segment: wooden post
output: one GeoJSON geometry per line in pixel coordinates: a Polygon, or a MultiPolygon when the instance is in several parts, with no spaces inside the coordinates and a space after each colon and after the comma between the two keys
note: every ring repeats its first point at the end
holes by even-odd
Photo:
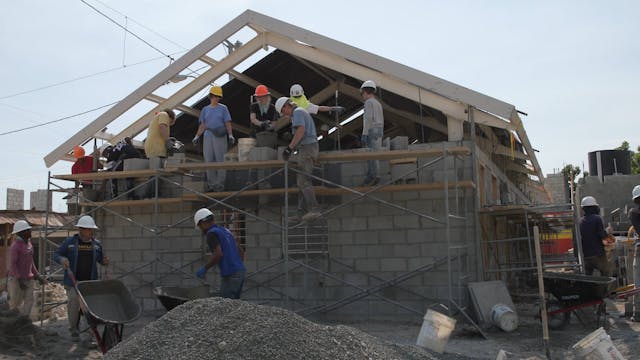
{"type": "Polygon", "coordinates": [[[541,257],[540,238],[539,230],[538,226],[533,227],[536,258],[539,293],[541,304],[541,315],[543,330],[543,342],[547,359],[551,359],[550,351],[549,346],[549,335],[547,313],[547,309],[546,305],[544,288],[543,275],[543,266],[541,257]]]}

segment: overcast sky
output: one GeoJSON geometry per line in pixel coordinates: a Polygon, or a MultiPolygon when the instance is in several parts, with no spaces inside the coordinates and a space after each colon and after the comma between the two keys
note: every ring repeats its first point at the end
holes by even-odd
{"type": "MultiPolygon", "coordinates": [[[[122,24],[127,23],[129,28],[164,53],[177,53],[193,47],[248,8],[374,53],[502,100],[529,114],[523,121],[544,172],[549,173],[569,162],[582,167],[589,151],[616,147],[625,139],[634,148],[640,144],[636,133],[636,108],[640,94],[640,40],[639,1],[394,1],[351,2],[347,1],[294,2],[288,1],[176,1],[84,0],[122,24]]],[[[105,105],[121,99],[168,65],[168,59],[130,35],[125,38],[124,31],[79,0],[50,1],[49,0],[1,1],[0,42],[0,133],[61,118],[105,105]],[[118,67],[104,74],[36,91],[32,90],[118,67]]],[[[0,172],[0,210],[6,207],[6,187],[25,189],[27,207],[29,191],[46,187],[48,170],[55,174],[70,173],[70,163],[60,163],[47,170],[43,157],[104,111],[101,110],[39,128],[0,136],[0,146],[3,166],[0,172]]],[[[56,199],[54,206],[59,211],[67,210],[63,202],[56,199]]]]}

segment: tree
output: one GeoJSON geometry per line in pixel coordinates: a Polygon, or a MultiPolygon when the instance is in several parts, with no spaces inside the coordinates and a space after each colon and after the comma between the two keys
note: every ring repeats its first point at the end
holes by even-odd
{"type": "Polygon", "coordinates": [[[638,146],[635,152],[631,150],[630,150],[630,146],[629,142],[625,140],[626,141],[623,141],[621,145],[614,150],[619,150],[630,151],[631,162],[631,174],[640,174],[640,146],[638,146]]]}
{"type": "Polygon", "coordinates": [[[576,188],[576,180],[581,171],[580,167],[571,164],[567,164],[561,171],[567,183],[568,189],[568,194],[570,199],[576,188]]]}
{"type": "Polygon", "coordinates": [[[629,142],[625,140],[625,141],[621,142],[623,143],[618,147],[613,150],[622,150],[629,151],[630,147],[629,142]]]}

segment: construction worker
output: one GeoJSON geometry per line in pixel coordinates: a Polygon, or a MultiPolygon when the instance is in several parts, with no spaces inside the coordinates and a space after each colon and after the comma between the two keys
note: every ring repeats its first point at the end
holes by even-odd
{"type": "Polygon", "coordinates": [[[585,275],[592,275],[594,269],[598,269],[602,276],[609,276],[610,272],[610,267],[605,252],[605,245],[609,245],[615,241],[612,235],[607,234],[604,227],[602,219],[599,214],[600,212],[599,206],[595,198],[591,196],[587,196],[582,199],[581,204],[584,214],[579,223],[584,259],[585,275]]]}
{"type": "Polygon", "coordinates": [[[15,237],[11,245],[9,255],[9,263],[8,280],[7,284],[9,299],[9,310],[18,310],[22,315],[29,316],[34,302],[34,280],[38,280],[43,285],[47,283],[44,277],[38,272],[33,260],[33,246],[31,242],[31,226],[24,220],[19,220],[14,223],[12,233],[15,237]]]}
{"type": "MultiPolygon", "coordinates": [[[[72,153],[76,160],[72,166],[71,170],[72,174],[78,174],[96,172],[97,170],[102,168],[102,164],[97,161],[94,167],[94,157],[91,155],[85,156],[85,152],[84,148],[80,146],[75,146],[72,153]]],[[[92,184],[92,180],[81,180],[80,183],[84,187],[91,188],[92,184]]]]}
{"type": "Polygon", "coordinates": [[[341,106],[322,106],[316,105],[312,103],[308,100],[304,94],[304,88],[299,84],[293,84],[290,89],[290,101],[295,104],[300,108],[304,109],[310,114],[316,114],[319,112],[334,112],[338,114],[338,115],[344,112],[345,108],[341,106]]]}
{"type": "Polygon", "coordinates": [[[239,299],[242,291],[246,270],[242,260],[240,250],[234,237],[228,229],[215,223],[214,215],[208,208],[201,208],[195,212],[194,217],[195,226],[205,235],[207,244],[212,254],[208,262],[197,271],[196,276],[203,279],[208,270],[218,264],[221,276],[220,293],[220,297],[235,299],[239,299]]]}
{"type": "MultiPolygon", "coordinates": [[[[380,103],[376,98],[375,94],[377,89],[375,82],[371,80],[367,80],[361,85],[360,90],[364,102],[363,125],[363,130],[361,138],[362,146],[374,151],[379,151],[382,146],[382,141],[384,126],[384,119],[382,107],[380,103]]],[[[380,181],[379,172],[379,160],[367,160],[367,173],[362,186],[374,186],[380,181]]]]}
{"type": "Polygon", "coordinates": [[[175,117],[175,113],[170,109],[164,109],[164,110],[155,114],[149,125],[148,130],[147,138],[144,143],[145,154],[150,160],[156,158],[166,158],[167,154],[166,145],[170,135],[170,127],[174,125],[176,120],[175,117]]]}
{"type": "MultiPolygon", "coordinates": [[[[632,191],[632,199],[636,207],[631,208],[628,213],[629,219],[632,225],[633,229],[640,229],[640,185],[636,185],[632,191]]],[[[640,241],[636,231],[634,246],[635,254],[633,264],[633,276],[636,290],[640,288],[640,241]]],[[[640,295],[634,295],[634,308],[632,320],[640,323],[640,295]]]]}
{"type": "Polygon", "coordinates": [[[271,97],[268,88],[264,85],[257,85],[254,95],[257,101],[251,104],[250,110],[251,136],[255,137],[256,132],[265,131],[275,131],[276,122],[278,118],[278,115],[273,104],[271,104],[271,97]]]}
{"type": "Polygon", "coordinates": [[[311,179],[307,174],[312,174],[314,163],[318,156],[319,148],[315,125],[313,120],[309,113],[304,109],[291,102],[289,98],[285,97],[281,97],[276,102],[275,106],[278,113],[287,118],[292,124],[292,128],[293,136],[288,146],[283,152],[282,157],[287,162],[292,155],[297,149],[297,153],[293,158],[297,163],[303,173],[297,173],[297,185],[300,192],[298,204],[298,211],[299,215],[304,214],[301,219],[305,222],[313,220],[321,216],[315,194],[312,185],[311,179]]]}
{"type": "MultiPolygon", "coordinates": [[[[223,89],[219,86],[215,85],[210,88],[209,96],[210,104],[202,109],[199,118],[199,126],[196,134],[192,141],[193,145],[198,145],[201,137],[204,133],[203,150],[204,160],[207,162],[223,162],[229,146],[235,145],[235,139],[232,133],[231,121],[232,121],[228,108],[219,102],[223,95],[223,89]]],[[[226,174],[226,170],[207,170],[206,173],[208,187],[206,191],[220,191],[224,190],[224,186],[226,174]]]]}
{"type": "MultiPolygon", "coordinates": [[[[133,146],[132,140],[130,137],[126,137],[115,144],[116,145],[104,144],[106,145],[100,155],[106,159],[105,171],[123,171],[124,167],[124,160],[135,158],[142,158],[141,154],[135,146],[133,146]]],[[[126,179],[111,179],[111,198],[118,196],[120,190],[125,191],[134,187],[134,178],[128,178],[126,179]],[[121,185],[119,190],[119,183],[121,185]],[[127,186],[121,186],[125,184],[127,186]]],[[[135,196],[130,192],[127,197],[132,200],[135,196]]]]}
{"type": "Polygon", "coordinates": [[[334,139],[329,138],[329,126],[326,124],[322,124],[320,127],[320,131],[319,135],[323,138],[318,141],[319,145],[319,151],[331,151],[335,150],[336,145],[334,139]]]}
{"type": "Polygon", "coordinates": [[[54,261],[62,265],[65,270],[63,282],[66,292],[68,300],[67,305],[67,310],[70,332],[73,341],[79,341],[79,335],[80,306],[77,294],[75,290],[74,281],[94,280],[98,279],[98,274],[97,263],[106,266],[109,264],[109,258],[103,254],[103,249],[101,243],[94,236],[94,230],[98,229],[93,218],[90,216],[86,215],[79,218],[76,227],[80,232],[64,240],[54,253],[54,261]]]}

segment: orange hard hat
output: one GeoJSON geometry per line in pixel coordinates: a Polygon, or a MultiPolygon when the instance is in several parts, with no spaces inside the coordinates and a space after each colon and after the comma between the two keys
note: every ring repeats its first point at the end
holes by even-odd
{"type": "Polygon", "coordinates": [[[264,96],[270,95],[270,93],[265,85],[258,85],[256,88],[255,92],[255,96],[259,97],[264,96]]]}
{"type": "Polygon", "coordinates": [[[84,157],[85,155],[85,150],[80,146],[76,146],[73,150],[73,154],[74,158],[79,159],[84,157]]]}

